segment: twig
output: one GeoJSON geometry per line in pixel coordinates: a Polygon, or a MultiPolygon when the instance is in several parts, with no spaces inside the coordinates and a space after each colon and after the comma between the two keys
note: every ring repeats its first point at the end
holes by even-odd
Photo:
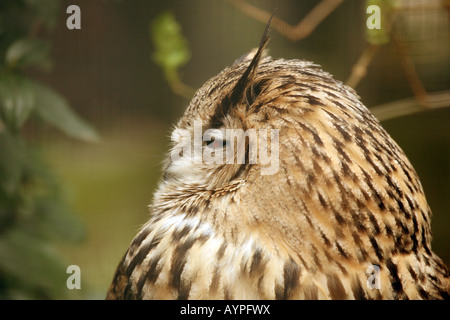
{"type": "Polygon", "coordinates": [[[396,8],[397,10],[413,12],[422,11],[420,12],[439,9],[449,10],[450,8],[450,1],[448,0],[437,0],[431,2],[431,4],[427,2],[403,2],[396,8]]]}
{"type": "Polygon", "coordinates": [[[188,85],[189,84],[184,83],[181,79],[178,69],[166,68],[164,71],[164,73],[166,80],[170,87],[173,92],[178,95],[187,99],[191,99],[195,93],[196,90],[188,85]]]}
{"type": "Polygon", "coordinates": [[[427,108],[427,93],[423,85],[417,72],[414,64],[408,54],[406,45],[398,39],[393,31],[392,39],[397,50],[397,55],[400,61],[401,66],[406,76],[408,82],[410,86],[415,97],[423,108],[427,108]]]}
{"type": "MultiPolygon", "coordinates": [[[[272,20],[272,27],[284,36],[293,41],[298,41],[306,37],[313,32],[318,25],[332,12],[345,0],[322,0],[319,4],[314,7],[297,25],[293,26],[287,23],[281,19],[275,16],[272,20]]],[[[268,12],[247,3],[241,0],[226,0],[235,6],[245,14],[263,23],[267,23],[272,14],[268,12]]]]}
{"type": "Polygon", "coordinates": [[[173,92],[180,96],[181,96],[187,99],[191,99],[194,95],[195,93],[195,89],[184,83],[180,80],[176,80],[178,81],[173,81],[169,82],[170,85],[173,92]]]}
{"type": "Polygon", "coordinates": [[[369,65],[373,59],[376,53],[380,47],[379,45],[368,45],[361,55],[358,60],[352,68],[352,72],[347,81],[346,82],[347,85],[355,89],[361,80],[361,79],[365,77],[367,73],[367,69],[369,65]]]}
{"type": "MultiPolygon", "coordinates": [[[[423,107],[416,98],[407,98],[379,105],[370,108],[371,112],[381,121],[384,121],[403,116],[425,111],[423,107]]],[[[427,110],[433,110],[443,108],[450,107],[450,90],[445,91],[431,93],[428,93],[426,100],[427,110]]]]}
{"type": "MultiPolygon", "coordinates": [[[[412,113],[423,111],[424,107],[432,109],[450,106],[450,92],[448,91],[428,95],[416,71],[414,64],[408,55],[406,46],[397,39],[395,33],[392,29],[392,22],[399,11],[411,11],[420,9],[428,9],[449,8],[450,4],[450,0],[445,0],[441,4],[425,5],[426,6],[406,5],[393,8],[391,14],[385,27],[387,31],[392,37],[397,50],[401,65],[413,92],[415,98],[402,100],[374,107],[373,111],[381,121],[412,113]]],[[[319,4],[310,11],[297,25],[293,26],[289,24],[277,17],[273,17],[272,22],[272,27],[284,36],[293,41],[301,40],[311,34],[320,23],[345,0],[322,0],[319,4]]],[[[355,64],[352,68],[352,72],[346,82],[349,86],[355,88],[366,75],[368,67],[381,45],[369,44],[365,49],[355,64]]],[[[266,23],[271,16],[271,13],[258,8],[241,0],[227,0],[245,14],[256,20],[266,23]]]]}
{"type": "MultiPolygon", "coordinates": [[[[360,81],[365,77],[367,73],[367,69],[381,45],[378,45],[369,43],[365,50],[363,52],[358,60],[352,68],[352,72],[347,81],[346,82],[347,85],[353,88],[356,88],[360,81]]],[[[386,20],[384,23],[384,31],[389,34],[393,33],[392,32],[392,28],[393,22],[396,16],[397,12],[396,10],[392,10],[390,13],[385,15],[386,20]]]]}

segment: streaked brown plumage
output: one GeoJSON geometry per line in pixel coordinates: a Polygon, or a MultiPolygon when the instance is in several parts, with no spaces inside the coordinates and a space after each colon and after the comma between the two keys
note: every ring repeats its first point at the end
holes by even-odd
{"type": "Polygon", "coordinates": [[[151,210],[152,216],[137,235],[120,263],[107,295],[107,299],[435,299],[448,298],[450,289],[449,273],[445,265],[431,250],[430,210],[417,174],[402,151],[358,98],[355,92],[312,63],[304,61],[263,58],[262,53],[267,40],[267,29],[259,50],[249,59],[238,62],[207,82],[195,95],[176,128],[193,133],[195,120],[202,120],[203,129],[279,129],[279,171],[271,175],[261,175],[261,164],[175,164],[168,155],[164,170],[164,176],[155,195],[151,210]],[[379,289],[369,287],[367,270],[372,264],[379,267],[379,289]]]}

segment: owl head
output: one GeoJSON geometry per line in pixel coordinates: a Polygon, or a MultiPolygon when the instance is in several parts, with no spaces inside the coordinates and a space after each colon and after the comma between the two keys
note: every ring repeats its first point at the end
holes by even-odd
{"type": "Polygon", "coordinates": [[[314,125],[320,118],[308,116],[310,123],[299,128],[294,119],[315,111],[314,106],[325,106],[328,101],[344,94],[349,101],[349,105],[355,105],[365,111],[352,89],[333,79],[331,75],[321,70],[316,64],[303,60],[275,60],[265,54],[269,40],[270,20],[258,47],[236,60],[232,66],[225,69],[207,82],[197,91],[184,114],[173,130],[171,136],[172,146],[164,164],[162,185],[173,185],[190,190],[222,192],[243,181],[251,182],[264,176],[273,176],[280,173],[280,146],[284,158],[302,155],[299,148],[280,143],[280,134],[288,140],[292,140],[304,130],[308,132],[302,137],[307,138],[312,135],[314,143],[320,142],[320,137],[315,132],[314,125]],[[293,137],[292,129],[297,129],[293,137]]]}

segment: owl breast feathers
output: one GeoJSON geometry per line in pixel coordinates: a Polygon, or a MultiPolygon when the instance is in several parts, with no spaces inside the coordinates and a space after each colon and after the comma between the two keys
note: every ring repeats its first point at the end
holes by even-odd
{"type": "Polygon", "coordinates": [[[449,272],[441,260],[431,250],[430,210],[417,174],[403,152],[352,90],[312,63],[299,60],[275,60],[262,56],[267,39],[266,35],[257,52],[251,57],[238,62],[207,82],[196,94],[175,129],[180,137],[195,136],[197,129],[203,137],[199,144],[191,140],[183,140],[183,155],[174,151],[181,143],[174,144],[162,170],[164,174],[151,206],[151,219],[145,224],[132,242],[119,265],[107,295],[107,299],[437,299],[448,298],[450,289],[449,272]],[[261,148],[252,157],[250,134],[244,136],[242,154],[232,149],[233,162],[207,161],[198,157],[206,154],[214,141],[214,156],[239,145],[228,139],[227,131],[248,133],[275,132],[266,139],[271,163],[264,162],[261,148]],[[207,130],[212,137],[205,139],[207,130]],[[274,170],[262,172],[270,167],[274,170]]]}

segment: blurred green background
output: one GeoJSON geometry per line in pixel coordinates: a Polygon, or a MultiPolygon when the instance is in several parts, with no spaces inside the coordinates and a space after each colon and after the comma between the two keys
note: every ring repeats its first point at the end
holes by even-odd
{"type": "MultiPolygon", "coordinates": [[[[60,0],[53,29],[38,28],[35,36],[52,44],[49,53],[51,68],[23,70],[26,76],[53,89],[65,98],[75,112],[96,130],[100,138],[99,142],[87,142],[72,138],[39,120],[26,122],[20,133],[45,165],[58,189],[57,193],[69,210],[59,238],[42,238],[53,246],[52,253],[59,258],[59,280],[63,289],[43,294],[25,284],[41,266],[32,262],[33,247],[27,249],[28,260],[21,263],[22,247],[9,251],[2,247],[2,231],[0,219],[0,259],[7,259],[26,266],[27,277],[0,282],[0,298],[103,299],[118,263],[138,229],[149,217],[148,208],[159,177],[161,162],[168,145],[171,126],[182,114],[189,100],[173,92],[162,69],[152,59],[155,49],[151,38],[150,25],[162,12],[171,11],[181,27],[190,52],[190,60],[177,71],[180,79],[190,87],[197,88],[243,54],[258,45],[264,26],[241,12],[227,1],[189,0],[146,1],[134,0],[86,0],[72,1],[60,0]],[[68,290],[65,285],[65,268],[70,265],[81,266],[82,290],[68,290]],[[73,3],[81,8],[81,30],[69,30],[66,26],[66,8],[73,3]],[[15,281],[21,281],[21,290],[14,290],[15,281]]],[[[442,108],[383,121],[383,125],[408,156],[420,177],[433,213],[433,249],[450,267],[450,125],[450,108],[442,108]]],[[[366,47],[365,24],[367,18],[365,1],[345,1],[306,38],[297,42],[290,41],[273,30],[269,53],[274,57],[307,59],[319,64],[337,79],[344,81],[349,77],[353,66],[366,47]]],[[[399,28],[424,87],[430,92],[450,89],[450,39],[448,10],[424,10],[407,12],[399,18],[399,28]]],[[[365,105],[369,107],[413,96],[407,79],[400,65],[395,45],[387,44],[379,49],[357,89],[365,105]]],[[[278,0],[247,1],[271,13],[276,7],[278,16],[294,26],[320,1],[278,0]]],[[[45,16],[48,0],[18,0],[23,5],[41,5],[45,16]]],[[[6,275],[0,260],[0,279],[6,275]]],[[[4,2],[0,10],[7,10],[4,2]]],[[[20,15],[20,8],[13,12],[20,15]]]]}

